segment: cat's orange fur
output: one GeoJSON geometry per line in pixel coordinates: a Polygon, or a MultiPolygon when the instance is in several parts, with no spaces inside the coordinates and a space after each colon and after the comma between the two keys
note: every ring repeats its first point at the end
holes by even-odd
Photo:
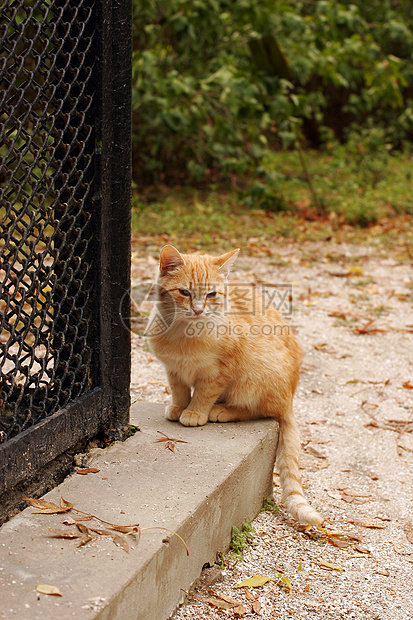
{"type": "Polygon", "coordinates": [[[163,332],[149,338],[152,350],[165,366],[172,394],[172,404],[166,408],[166,417],[187,426],[203,425],[209,422],[229,422],[270,417],[276,418],[279,423],[279,438],[277,458],[282,490],[282,500],[288,510],[299,522],[314,525],[322,524],[322,518],[305,500],[301,486],[298,461],[300,452],[299,433],[292,406],[293,397],[298,381],[302,354],[297,340],[277,310],[265,300],[259,291],[250,287],[242,292],[240,284],[227,282],[227,276],[239,250],[234,250],[218,257],[206,255],[182,255],[173,246],[167,245],[161,252],[158,282],[158,304],[152,315],[159,312],[166,327],[163,332]]]}

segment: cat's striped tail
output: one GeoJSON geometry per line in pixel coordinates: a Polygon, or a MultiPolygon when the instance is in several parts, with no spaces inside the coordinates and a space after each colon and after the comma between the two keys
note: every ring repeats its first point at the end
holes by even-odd
{"type": "Polygon", "coordinates": [[[279,428],[279,436],[277,454],[277,465],[279,472],[282,491],[282,502],[288,511],[299,523],[316,526],[323,524],[323,518],[319,515],[317,511],[310,506],[304,496],[299,471],[299,458],[301,447],[298,427],[294,416],[292,410],[286,417],[280,421],[279,428]]]}

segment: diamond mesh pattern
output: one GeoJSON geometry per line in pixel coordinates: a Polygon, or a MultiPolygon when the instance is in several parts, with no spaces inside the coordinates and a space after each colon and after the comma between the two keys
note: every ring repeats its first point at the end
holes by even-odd
{"type": "Polygon", "coordinates": [[[96,370],[92,370],[91,340],[96,341],[97,310],[94,295],[93,277],[95,273],[96,240],[93,236],[95,179],[95,132],[94,127],[96,74],[94,67],[94,1],[89,0],[4,0],[1,10],[0,47],[2,54],[0,69],[0,431],[0,444],[40,421],[93,387],[96,370]]]}

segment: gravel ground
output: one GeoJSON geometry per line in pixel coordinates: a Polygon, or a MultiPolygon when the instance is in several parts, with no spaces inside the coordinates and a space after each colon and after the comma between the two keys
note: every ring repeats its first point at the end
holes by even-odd
{"type": "MultiPolygon", "coordinates": [[[[234,274],[239,280],[258,283],[292,283],[293,312],[291,319],[304,352],[303,370],[295,401],[295,409],[301,428],[303,450],[301,462],[303,483],[308,498],[326,519],[324,531],[300,528],[285,512],[280,504],[280,491],[276,472],[274,476],[274,500],[277,508],[260,514],[252,523],[255,533],[242,562],[227,554],[222,564],[205,570],[199,583],[189,594],[186,603],[175,612],[173,620],[238,618],[334,620],[344,618],[363,620],[406,620],[413,617],[413,433],[413,276],[411,267],[391,259],[379,258],[368,248],[328,244],[284,247],[271,256],[238,258],[234,274]],[[269,580],[261,587],[235,588],[242,580],[258,575],[269,580]]],[[[170,398],[164,368],[151,354],[141,333],[142,322],[137,317],[133,337],[132,399],[168,402],[170,398]]],[[[157,262],[151,257],[135,257],[133,265],[133,290],[138,306],[153,280],[157,262]]]]}

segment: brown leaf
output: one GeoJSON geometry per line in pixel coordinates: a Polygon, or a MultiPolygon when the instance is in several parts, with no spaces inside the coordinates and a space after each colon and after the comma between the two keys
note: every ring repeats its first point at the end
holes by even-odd
{"type": "Polygon", "coordinates": [[[102,536],[113,536],[113,532],[112,532],[108,530],[98,528],[94,528],[90,527],[89,530],[92,532],[102,536]]]}
{"type": "Polygon", "coordinates": [[[41,584],[43,585],[38,585],[36,586],[36,590],[40,593],[48,595],[59,596],[63,596],[60,592],[57,587],[45,584],[41,584]]]}
{"type": "Polygon", "coordinates": [[[353,330],[354,333],[362,334],[367,335],[378,333],[386,333],[390,330],[381,328],[370,327],[370,321],[368,324],[363,327],[355,328],[353,330]]]}
{"type": "Polygon", "coordinates": [[[65,511],[69,511],[73,508],[73,504],[66,500],[61,496],[60,502],[60,506],[61,508],[67,510],[65,511]]]}
{"type": "Polygon", "coordinates": [[[386,577],[390,576],[390,572],[386,569],[379,569],[375,571],[375,575],[376,574],[382,575],[386,577]]]}
{"type": "Polygon", "coordinates": [[[246,587],[245,590],[244,588],[246,598],[250,601],[254,601],[258,600],[256,596],[251,593],[246,587]]]}
{"type": "Polygon", "coordinates": [[[311,454],[317,458],[322,459],[326,459],[327,457],[323,454],[313,447],[309,445],[308,444],[305,448],[305,451],[311,454]]]}
{"type": "Polygon", "coordinates": [[[76,524],[76,520],[71,517],[68,517],[62,521],[63,524],[68,525],[74,525],[76,524]]]}
{"type": "Polygon", "coordinates": [[[120,532],[124,534],[139,533],[140,529],[139,524],[135,524],[137,525],[130,526],[112,525],[111,527],[116,531],[120,532]]]}
{"type": "Polygon", "coordinates": [[[341,500],[342,498],[342,496],[340,492],[336,491],[331,491],[327,492],[327,495],[332,498],[337,500],[341,500]]]}
{"type": "Polygon", "coordinates": [[[402,384],[402,386],[403,388],[408,389],[413,389],[413,386],[409,381],[402,384]]]}
{"type": "Polygon", "coordinates": [[[342,549],[349,547],[351,543],[348,541],[347,541],[337,538],[332,537],[329,541],[332,545],[342,549]]]}
{"type": "Polygon", "coordinates": [[[377,523],[376,521],[371,521],[354,519],[352,520],[348,520],[349,523],[353,523],[354,525],[358,525],[366,528],[377,529],[383,529],[387,526],[381,523],[377,523]]]}
{"type": "Polygon", "coordinates": [[[55,534],[56,537],[61,538],[72,539],[79,538],[83,535],[80,532],[64,530],[60,530],[52,528],[49,528],[49,532],[50,531],[55,534]]]}
{"type": "Polygon", "coordinates": [[[20,497],[27,502],[32,506],[41,509],[45,509],[50,508],[57,509],[59,508],[55,503],[51,502],[41,499],[31,498],[23,496],[20,497]]]}
{"type": "Polygon", "coordinates": [[[260,615],[261,609],[261,604],[259,600],[254,600],[256,601],[252,602],[252,610],[258,615],[260,615]]]}
{"type": "Polygon", "coordinates": [[[221,593],[219,593],[216,595],[228,603],[230,603],[235,606],[239,606],[240,604],[241,603],[237,600],[231,597],[221,593]]]}
{"type": "Polygon", "coordinates": [[[358,544],[354,546],[355,550],[359,552],[360,553],[365,554],[369,554],[371,553],[369,549],[365,546],[360,544],[358,544]]]}
{"type": "Polygon", "coordinates": [[[240,617],[244,616],[246,612],[246,608],[242,605],[238,605],[240,606],[233,608],[234,617],[240,617]]]}
{"type": "Polygon", "coordinates": [[[21,497],[26,501],[32,506],[41,510],[36,511],[32,514],[55,514],[67,512],[70,509],[60,507],[56,504],[45,500],[25,497],[21,497]]]}
{"type": "Polygon", "coordinates": [[[129,553],[129,546],[127,541],[123,536],[119,535],[112,535],[113,541],[115,545],[120,547],[127,553],[129,553]]]}
{"type": "Polygon", "coordinates": [[[76,473],[82,475],[86,475],[90,473],[96,473],[100,472],[100,469],[99,469],[91,467],[87,468],[82,468],[77,470],[76,473]]]}
{"type": "Polygon", "coordinates": [[[85,545],[94,539],[93,538],[91,535],[87,535],[89,536],[84,536],[77,546],[80,547],[85,545]]]}
{"type": "Polygon", "coordinates": [[[328,313],[328,316],[343,319],[341,320],[346,320],[347,318],[347,313],[344,311],[340,310],[336,310],[328,313]]]}
{"type": "Polygon", "coordinates": [[[76,524],[79,531],[83,534],[88,536],[90,535],[89,528],[83,524],[78,522],[76,524]]]}
{"type": "Polygon", "coordinates": [[[223,599],[216,597],[209,597],[197,596],[196,599],[213,606],[223,610],[234,608],[234,605],[223,600],[223,599]]]}

